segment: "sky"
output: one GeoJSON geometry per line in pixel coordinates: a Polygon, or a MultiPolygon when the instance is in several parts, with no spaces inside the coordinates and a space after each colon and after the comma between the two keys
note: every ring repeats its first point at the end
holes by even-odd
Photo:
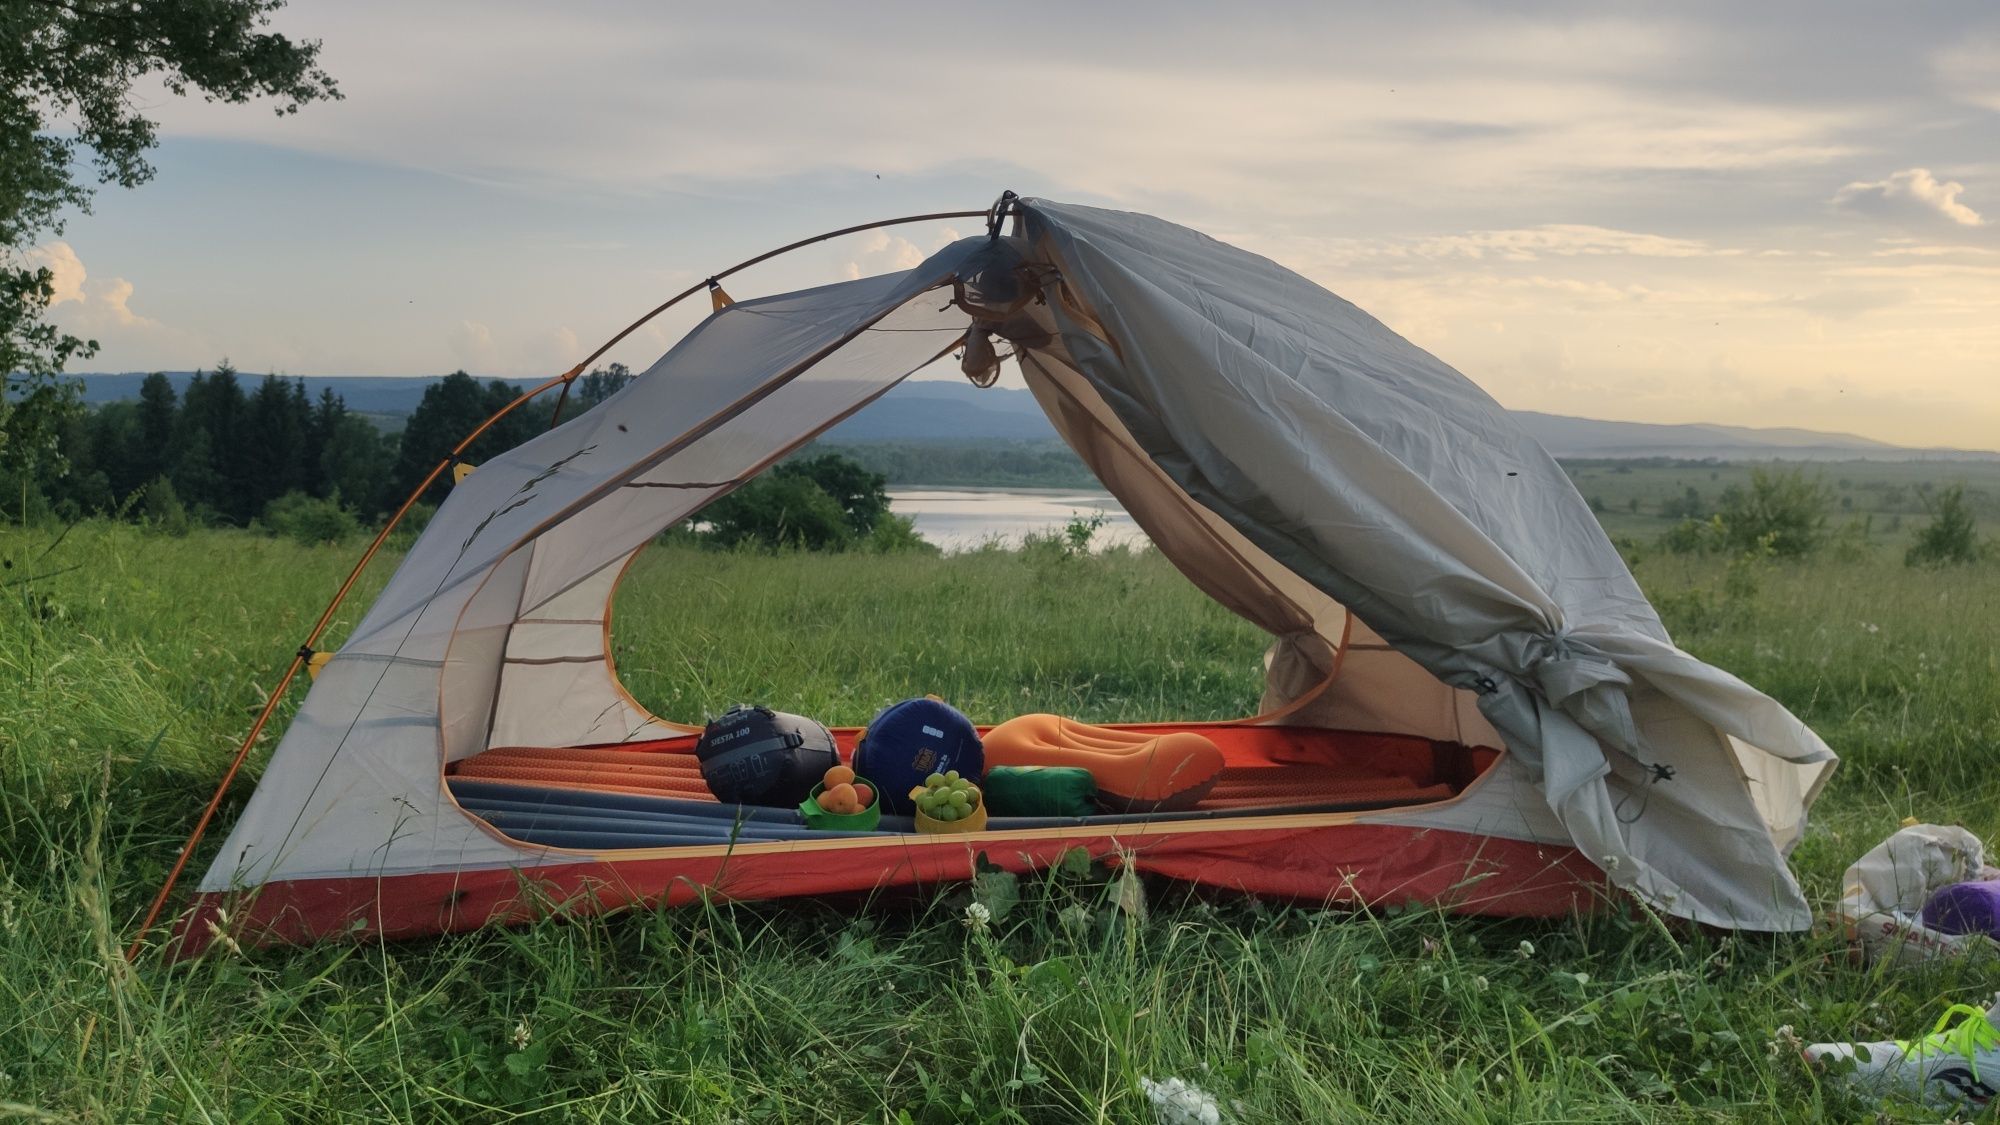
{"type": "MultiPolygon", "coordinates": [[[[86,370],[194,369],[228,359],[242,370],[307,375],[472,373],[525,380],[559,373],[671,292],[781,243],[876,218],[987,207],[1002,190],[1158,214],[1266,255],[1357,303],[1515,408],[1620,420],[1811,427],[1912,445],[2000,448],[2000,5],[1978,2],[1575,4],[1180,3],[844,4],[292,0],[274,26],[319,40],[346,99],[291,115],[139,92],[161,127],[157,179],[134,192],[110,188],[37,255],[57,272],[56,320],[103,345],[86,370]]],[[[911,225],[809,247],[731,281],[739,298],[907,267],[979,221],[911,225]]],[[[707,309],[699,300],[636,335],[609,358],[644,367],[707,309]]]]}

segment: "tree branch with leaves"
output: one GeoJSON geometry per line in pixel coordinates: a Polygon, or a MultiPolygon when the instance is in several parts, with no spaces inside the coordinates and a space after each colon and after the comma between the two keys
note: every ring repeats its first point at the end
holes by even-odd
{"type": "Polygon", "coordinates": [[[156,124],[143,114],[134,86],[153,78],[172,94],[237,104],[268,98],[281,116],[310,102],[340,97],[334,80],[317,65],[319,42],[287,38],[268,29],[283,0],[0,0],[0,372],[6,383],[0,398],[0,468],[20,472],[61,463],[54,439],[75,399],[57,378],[70,362],[95,354],[97,343],[67,333],[47,320],[56,278],[31,256],[38,241],[61,233],[68,212],[88,212],[95,184],[78,179],[85,154],[98,182],[134,188],[153,176],[148,154],[157,142],[156,124]]]}

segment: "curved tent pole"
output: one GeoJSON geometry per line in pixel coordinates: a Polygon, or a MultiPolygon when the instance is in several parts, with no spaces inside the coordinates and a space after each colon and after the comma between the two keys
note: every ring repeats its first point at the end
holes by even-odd
{"type": "Polygon", "coordinates": [[[236,752],[157,893],[125,954],[128,962],[136,961],[147,934],[151,931],[233,781],[297,675],[314,654],[313,648],[362,574],[400,522],[426,492],[478,438],[515,409],[551,389],[562,388],[551,426],[557,424],[571,384],[596,360],[648,322],[694,294],[714,287],[724,278],[791,251],[845,235],[888,226],[955,218],[989,217],[994,209],[929,213],[854,225],[797,241],[736,264],[671,297],[622,329],[570,370],[521,393],[481,423],[442,459],[393,513],[362,554],[330,600],[271,692],[236,752]]]}

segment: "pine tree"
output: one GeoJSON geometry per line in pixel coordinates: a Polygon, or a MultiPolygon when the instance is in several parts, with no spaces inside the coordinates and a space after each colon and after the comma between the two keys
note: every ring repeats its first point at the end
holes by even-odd
{"type": "Polygon", "coordinates": [[[137,447],[133,453],[134,470],[142,484],[164,475],[168,468],[168,453],[173,434],[178,406],[177,397],[170,378],[163,373],[156,372],[147,376],[141,386],[138,409],[137,447]]]}
{"type": "MultiPolygon", "coordinates": [[[[333,487],[326,469],[326,454],[330,440],[338,430],[347,413],[343,399],[329,387],[324,389],[316,404],[311,410],[305,432],[302,460],[304,472],[308,479],[305,490],[315,497],[326,498],[333,487]]],[[[360,504],[356,498],[346,497],[350,503],[360,504]]]]}
{"type": "Polygon", "coordinates": [[[308,417],[304,395],[296,382],[267,375],[249,400],[243,443],[242,507],[251,514],[261,514],[270,501],[300,488],[302,481],[301,463],[308,417]]]}
{"type": "Polygon", "coordinates": [[[384,496],[388,481],[387,446],[375,425],[365,418],[346,412],[342,405],[328,433],[320,458],[319,477],[327,497],[336,497],[366,518],[384,512],[390,503],[400,503],[401,495],[391,499],[384,496]]]}

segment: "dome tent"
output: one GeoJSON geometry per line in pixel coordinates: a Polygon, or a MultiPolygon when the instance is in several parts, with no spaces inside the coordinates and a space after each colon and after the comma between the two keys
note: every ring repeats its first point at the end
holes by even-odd
{"type": "Polygon", "coordinates": [[[1413,900],[1502,915],[1570,910],[1608,882],[1677,917],[1758,931],[1804,929],[1811,916],[1784,859],[1836,759],[1812,731],[1764,694],[1678,650],[1563,469],[1472,382],[1344,300],[1275,263],[1152,217],[1008,196],[993,210],[991,233],[954,242],[911,270],[723,305],[621,392],[481,466],[454,487],[363,620],[324,666],[182,920],[183,950],[204,945],[223,916],[245,941],[434,933],[527,916],[554,900],[583,911],[716,892],[748,899],[967,877],[978,852],[1008,867],[1044,865],[1078,844],[1175,878],[1306,900],[1413,900]],[[621,573],[647,542],[946,353],[959,351],[976,382],[994,373],[996,343],[1010,349],[1049,420],[1174,565],[1215,600],[1270,633],[1263,715],[1230,728],[1478,749],[1470,775],[1439,799],[1356,808],[1002,827],[971,837],[807,834],[753,815],[717,837],[675,812],[639,847],[615,819],[549,844],[507,829],[505,801],[476,809],[456,771],[489,751],[518,746],[589,752],[670,744],[693,729],[652,716],[621,688],[607,649],[609,605],[621,573]]]}

